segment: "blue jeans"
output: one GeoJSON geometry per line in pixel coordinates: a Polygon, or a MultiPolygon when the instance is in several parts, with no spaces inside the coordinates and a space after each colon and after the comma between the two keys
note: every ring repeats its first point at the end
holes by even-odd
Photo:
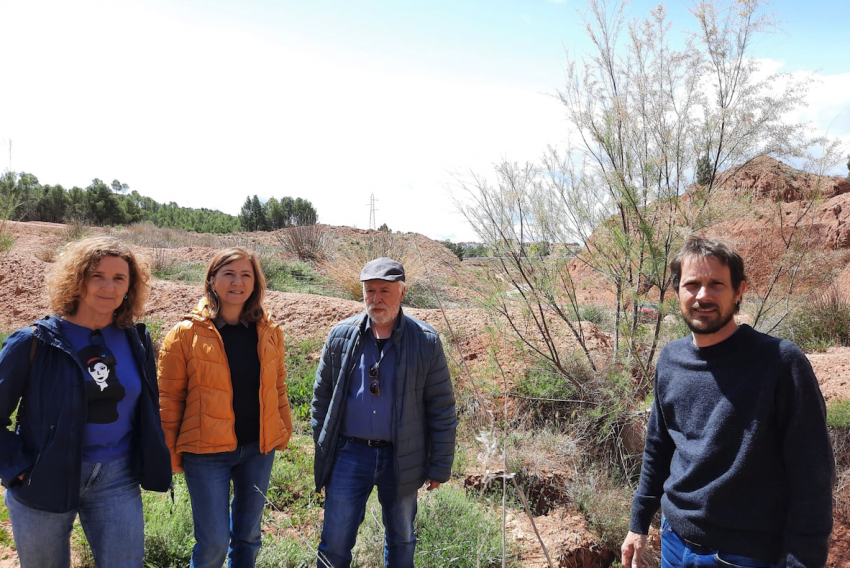
{"type": "Polygon", "coordinates": [[[15,499],[16,488],[7,489],[5,500],[10,515],[16,547],[22,568],[66,568],[70,566],[70,538],[75,518],[78,514],[97,566],[109,568],[118,567],[137,568],[143,565],[144,551],[144,524],[139,479],[130,472],[131,457],[107,463],[83,463],[81,469],[80,504],[78,509],[65,513],[46,512],[28,507],[15,499]]]}
{"type": "Polygon", "coordinates": [[[394,469],[394,458],[393,447],[373,448],[341,438],[338,444],[334,465],[325,492],[324,524],[318,551],[318,567],[349,568],[359,526],[365,518],[365,506],[374,486],[378,487],[378,496],[382,509],[382,518],[385,529],[384,554],[384,565],[391,568],[412,568],[416,541],[413,524],[417,509],[417,491],[398,497],[394,469]]]}
{"type": "Polygon", "coordinates": [[[229,568],[250,568],[254,566],[261,544],[261,521],[275,453],[260,454],[258,442],[238,447],[235,451],[207,454],[183,453],[183,462],[185,477],[192,504],[195,541],[191,562],[191,568],[221,568],[227,556],[229,568]],[[230,488],[233,481],[233,496],[230,502],[230,488]]]}
{"type": "Polygon", "coordinates": [[[784,568],[785,560],[773,563],[745,556],[726,553],[691,543],[681,538],[672,528],[666,518],[662,515],[661,528],[661,568],[784,568]]]}

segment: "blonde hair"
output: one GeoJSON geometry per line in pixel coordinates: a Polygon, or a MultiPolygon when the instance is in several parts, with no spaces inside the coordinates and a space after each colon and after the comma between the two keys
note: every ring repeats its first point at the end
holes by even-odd
{"type": "Polygon", "coordinates": [[[129,247],[114,237],[97,236],[66,245],[50,272],[47,279],[50,306],[54,313],[60,316],[72,316],[77,313],[86,281],[105,256],[112,256],[125,260],[129,268],[129,287],[127,295],[115,312],[113,321],[118,327],[125,328],[131,327],[135,320],[142,317],[150,289],[150,272],[147,264],[137,257],[129,247]]]}
{"type": "Polygon", "coordinates": [[[209,317],[215,319],[219,314],[221,308],[219,299],[212,286],[212,281],[219,270],[225,266],[237,260],[247,259],[251,263],[255,278],[253,291],[242,308],[241,317],[250,322],[256,322],[262,319],[265,313],[263,303],[266,286],[266,282],[256,253],[248,251],[240,247],[232,247],[218,252],[210,262],[206,272],[204,287],[204,295],[207,303],[206,310],[209,317]]]}

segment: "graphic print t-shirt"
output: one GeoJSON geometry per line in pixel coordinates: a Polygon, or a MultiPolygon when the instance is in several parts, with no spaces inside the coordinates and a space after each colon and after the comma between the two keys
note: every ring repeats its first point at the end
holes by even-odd
{"type": "Polygon", "coordinates": [[[94,332],[90,329],[62,320],[63,332],[77,352],[78,359],[85,372],[85,386],[88,406],[87,421],[83,446],[83,462],[110,462],[127,455],[130,451],[137,404],[141,391],[141,380],[125,332],[113,324],[94,332]]]}

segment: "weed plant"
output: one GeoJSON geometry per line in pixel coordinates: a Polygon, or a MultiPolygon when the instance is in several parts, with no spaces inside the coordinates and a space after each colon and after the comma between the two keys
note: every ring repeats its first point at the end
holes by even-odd
{"type": "Polygon", "coordinates": [[[294,434],[286,450],[277,454],[273,465],[267,497],[273,506],[284,514],[293,526],[314,526],[318,525],[323,500],[320,494],[316,493],[312,474],[313,466],[313,443],[311,435],[294,434]]]}
{"type": "Polygon", "coordinates": [[[823,351],[832,346],[850,346],[850,300],[835,288],[829,290],[813,300],[800,305],[790,313],[788,320],[788,324],[778,331],[778,335],[793,340],[803,351],[823,351]]]}
{"type": "Polygon", "coordinates": [[[622,539],[629,529],[629,506],[631,493],[604,470],[591,466],[580,472],[569,486],[570,499],[584,515],[591,530],[595,533],[603,547],[619,556],[619,549],[622,539]]]}
{"type": "Polygon", "coordinates": [[[13,536],[10,528],[6,528],[9,526],[9,512],[4,502],[0,504],[0,546],[15,549],[13,536]]]}
{"type": "Polygon", "coordinates": [[[90,227],[83,218],[75,217],[65,223],[64,228],[61,232],[61,237],[64,242],[73,242],[81,239],[88,235],[90,231],[90,227]]]}
{"type": "Polygon", "coordinates": [[[153,568],[177,568],[189,565],[192,549],[194,543],[193,522],[191,504],[184,476],[177,474],[174,478],[174,503],[168,493],[142,492],[145,521],[145,566],[153,568]]]}
{"type": "Polygon", "coordinates": [[[607,325],[611,323],[611,311],[602,306],[591,304],[592,305],[581,306],[579,309],[579,313],[580,319],[594,324],[598,326],[607,325]]]}
{"type": "Polygon", "coordinates": [[[0,254],[4,254],[10,251],[16,241],[16,237],[9,232],[5,227],[5,222],[0,225],[0,254]]]}
{"type": "Polygon", "coordinates": [[[326,227],[322,225],[313,224],[311,225],[300,225],[284,229],[276,235],[281,247],[285,252],[301,261],[319,261],[327,257],[327,248],[330,241],[326,227]]]}
{"type": "Polygon", "coordinates": [[[287,346],[286,358],[287,380],[287,392],[293,417],[298,421],[308,423],[310,419],[310,408],[316,371],[318,366],[318,359],[310,360],[309,356],[321,348],[322,342],[317,339],[309,339],[297,344],[287,346]]]}
{"type": "MultiPolygon", "coordinates": [[[[419,501],[414,529],[418,539],[414,561],[417,568],[478,567],[501,566],[502,550],[500,517],[496,511],[468,496],[464,490],[450,485],[444,485],[435,491],[426,493],[419,501]]],[[[366,517],[361,527],[354,553],[353,567],[369,568],[383,564],[383,527],[379,505],[374,491],[367,505],[366,517]]],[[[514,551],[508,548],[505,566],[518,566],[514,551]]]]}

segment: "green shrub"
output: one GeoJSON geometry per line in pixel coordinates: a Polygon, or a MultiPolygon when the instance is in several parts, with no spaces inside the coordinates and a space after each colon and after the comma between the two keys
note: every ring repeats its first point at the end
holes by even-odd
{"type": "Polygon", "coordinates": [[[592,305],[580,306],[579,311],[580,319],[597,325],[602,325],[606,323],[610,320],[610,312],[605,307],[591,304],[592,305]]]}
{"type": "Polygon", "coordinates": [[[827,422],[830,427],[837,428],[848,428],[850,425],[850,400],[844,399],[838,399],[830,402],[827,406],[827,422]]]}
{"type": "Polygon", "coordinates": [[[802,304],[792,311],[786,329],[780,334],[796,342],[805,351],[822,351],[832,346],[850,346],[850,300],[837,290],[831,289],[812,301],[802,304]]]}
{"type": "MultiPolygon", "coordinates": [[[[541,361],[535,366],[526,368],[526,373],[522,380],[516,382],[515,395],[523,399],[523,405],[528,411],[527,417],[538,424],[548,423],[557,417],[569,415],[576,393],[576,388],[570,380],[545,362],[541,361]]],[[[586,382],[592,375],[590,370],[584,362],[577,358],[571,358],[565,365],[571,376],[576,378],[582,383],[586,382]]]]}
{"type": "Polygon", "coordinates": [[[414,308],[427,309],[436,309],[440,307],[438,300],[434,292],[421,282],[415,282],[408,285],[405,292],[404,305],[414,308]]]}

